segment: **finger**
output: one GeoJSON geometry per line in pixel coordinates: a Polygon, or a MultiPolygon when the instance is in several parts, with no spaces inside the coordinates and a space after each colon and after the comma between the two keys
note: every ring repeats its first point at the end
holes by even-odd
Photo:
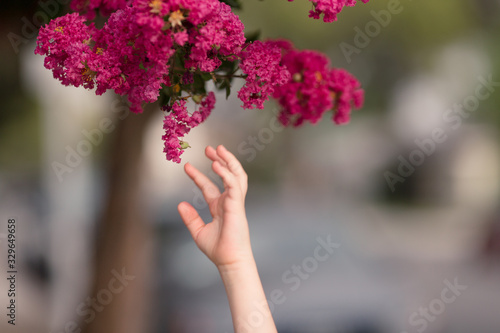
{"type": "Polygon", "coordinates": [[[218,155],[216,150],[212,147],[211,146],[207,146],[205,150],[205,153],[207,157],[213,161],[217,161],[221,163],[222,165],[226,165],[226,162],[218,155]]]}
{"type": "Polygon", "coordinates": [[[215,160],[212,164],[212,168],[216,174],[220,176],[222,178],[225,188],[232,188],[239,187],[239,183],[237,179],[234,174],[230,172],[230,170],[219,162],[215,160]]]}
{"type": "Polygon", "coordinates": [[[230,171],[236,175],[240,175],[244,173],[245,173],[242,166],[236,157],[228,150],[222,145],[217,146],[217,153],[220,158],[226,163],[230,171]]]}
{"type": "Polygon", "coordinates": [[[181,202],[178,206],[178,210],[181,217],[192,237],[196,243],[198,233],[201,231],[205,224],[201,218],[198,213],[189,203],[185,202],[181,202]]]}
{"type": "Polygon", "coordinates": [[[204,197],[209,205],[212,201],[220,196],[220,192],[218,187],[206,176],[196,168],[189,163],[186,163],[184,167],[186,173],[195,183],[200,190],[201,190],[204,197]]]}
{"type": "Polygon", "coordinates": [[[242,189],[246,192],[248,181],[248,177],[241,164],[236,157],[223,146],[219,145],[217,148],[217,152],[218,156],[224,160],[226,164],[228,169],[237,177],[239,182],[242,189]]]}

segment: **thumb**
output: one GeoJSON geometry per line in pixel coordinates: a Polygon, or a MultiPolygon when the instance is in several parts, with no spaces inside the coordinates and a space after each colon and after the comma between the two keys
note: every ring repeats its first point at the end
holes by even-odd
{"type": "Polygon", "coordinates": [[[186,202],[181,202],[178,206],[178,210],[181,217],[183,221],[191,235],[194,240],[196,241],[198,233],[202,230],[205,225],[204,221],[203,221],[194,207],[190,204],[186,202]]]}

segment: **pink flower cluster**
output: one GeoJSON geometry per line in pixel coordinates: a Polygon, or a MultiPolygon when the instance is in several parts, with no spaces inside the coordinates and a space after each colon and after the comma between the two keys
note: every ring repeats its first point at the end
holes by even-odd
{"type": "Polygon", "coordinates": [[[244,36],[244,26],[239,17],[234,14],[229,6],[216,0],[207,1],[191,0],[191,10],[188,18],[194,26],[202,26],[198,29],[190,30],[188,42],[191,46],[190,56],[185,65],[188,68],[194,68],[206,72],[211,72],[217,69],[222,63],[221,59],[230,60],[234,60],[241,50],[246,40],[244,36]],[[203,3],[206,6],[210,5],[210,10],[207,8],[203,9],[203,3]]]}
{"type": "MultiPolygon", "coordinates": [[[[324,13],[323,20],[325,22],[332,22],[337,20],[337,14],[340,13],[345,6],[354,6],[357,2],[357,0],[308,0],[313,2],[313,9],[309,13],[309,17],[316,19],[320,19],[320,15],[324,13]]],[[[360,0],[364,3],[366,3],[370,0],[360,0]]],[[[287,0],[291,2],[295,0],[287,0]]]]}
{"type": "Polygon", "coordinates": [[[80,17],[76,12],[51,21],[45,27],[41,28],[39,37],[37,43],[36,54],[45,55],[44,66],[53,71],[53,76],[65,85],[83,86],[90,89],[94,88],[94,81],[91,79],[92,73],[87,64],[95,54],[90,46],[91,33],[94,29],[93,25],[87,26],[84,18],[80,17]]]}
{"type": "Polygon", "coordinates": [[[212,93],[202,100],[200,110],[188,116],[179,83],[174,85],[177,76],[182,75],[184,84],[193,84],[193,72],[213,72],[225,61],[237,60],[245,42],[244,26],[228,5],[215,0],[73,0],[72,8],[81,12],[66,15],[53,20],[40,30],[35,53],[45,56],[45,67],[53,71],[54,76],[65,85],[82,86],[89,89],[96,87],[96,94],[100,95],[110,89],[121,95],[127,95],[130,102],[130,110],[137,113],[142,112],[142,104],[156,102],[163,87],[171,87],[178,94],[172,97],[172,112],[165,119],[165,151],[169,160],[180,161],[179,157],[182,152],[179,138],[206,118],[214,106],[215,98],[212,93]],[[92,24],[86,25],[86,19],[94,19],[97,10],[108,19],[100,30],[92,24]]]}
{"type": "Polygon", "coordinates": [[[191,115],[187,111],[185,100],[180,100],[175,102],[172,108],[165,117],[163,126],[165,133],[162,137],[164,144],[164,151],[166,154],[166,158],[177,163],[181,162],[180,156],[188,146],[187,143],[180,140],[185,135],[192,129],[207,119],[215,105],[215,96],[213,92],[210,92],[200,103],[200,108],[191,115]]]}
{"type": "Polygon", "coordinates": [[[274,92],[275,88],[286,83],[290,78],[290,73],[285,67],[281,65],[281,49],[273,42],[267,42],[255,41],[247,47],[241,55],[242,60],[240,64],[240,69],[247,75],[245,84],[238,93],[238,97],[243,101],[243,108],[253,109],[255,105],[259,110],[264,108],[263,104],[269,97],[274,92]]]}
{"type": "Polygon", "coordinates": [[[97,84],[97,94],[101,94],[108,90],[112,90],[121,95],[127,95],[131,105],[131,111],[138,113],[142,111],[142,102],[150,103],[156,101],[162,84],[169,85],[169,60],[175,51],[173,47],[174,43],[172,39],[170,30],[162,31],[162,25],[155,25],[150,21],[144,19],[137,7],[128,7],[112,14],[103,28],[94,35],[96,52],[93,62],[89,62],[89,67],[96,73],[94,78],[97,84]]]}
{"type": "MultiPolygon", "coordinates": [[[[283,125],[299,126],[305,121],[318,122],[326,111],[333,110],[333,119],[338,125],[347,122],[352,108],[359,108],[363,102],[363,92],[358,81],[345,70],[331,68],[326,56],[313,50],[298,51],[288,41],[271,41],[246,43],[243,24],[228,5],[217,0],[73,0],[71,7],[81,13],[68,14],[53,20],[40,30],[35,53],[45,56],[44,64],[63,85],[83,86],[89,89],[95,88],[98,95],[110,90],[128,97],[131,111],[138,113],[143,111],[143,104],[157,101],[160,96],[165,110],[169,110],[164,119],[164,149],[167,159],[179,163],[181,154],[188,145],[181,139],[193,128],[199,125],[208,117],[215,105],[214,92],[206,93],[205,83],[211,79],[218,89],[225,89],[229,94],[231,81],[240,68],[246,83],[237,94],[246,109],[263,108],[263,104],[271,96],[277,99],[282,108],[279,119],[283,125]],[[94,19],[97,12],[109,17],[100,30],[87,21],[94,19]],[[186,103],[190,97],[200,108],[191,114],[187,110],[186,103]]],[[[354,6],[357,0],[311,0],[314,7],[309,16],[317,18],[324,13],[324,21],[333,21],[344,6],[354,6]]]]}
{"type": "Polygon", "coordinates": [[[351,74],[345,70],[335,68],[330,70],[327,80],[329,83],[329,87],[332,93],[335,97],[334,107],[335,113],[333,119],[336,124],[344,124],[349,122],[352,108],[358,109],[362,107],[364,102],[364,91],[360,88],[361,86],[358,80],[351,74]]]}
{"type": "Polygon", "coordinates": [[[298,127],[307,120],[314,124],[321,119],[324,113],[330,110],[334,111],[333,119],[336,124],[343,124],[349,121],[350,113],[352,108],[359,108],[363,103],[364,92],[360,88],[360,84],[353,75],[342,69],[330,68],[330,62],[325,55],[315,51],[307,50],[297,51],[290,43],[283,41],[278,42],[283,51],[282,63],[291,74],[291,78],[287,83],[276,88],[273,97],[277,99],[282,108],[278,118],[284,126],[292,125],[298,127]]]}
{"type": "Polygon", "coordinates": [[[230,59],[238,55],[245,41],[244,32],[244,26],[237,15],[232,12],[229,6],[216,0],[134,0],[133,6],[139,10],[139,23],[152,31],[163,30],[171,31],[174,44],[174,48],[185,47],[189,56],[185,60],[185,68],[192,69],[198,69],[205,72],[211,72],[217,69],[221,64],[221,59],[230,59]]]}
{"type": "MultiPolygon", "coordinates": [[[[170,86],[170,70],[172,56],[182,46],[187,52],[184,66],[186,70],[214,71],[221,63],[221,59],[231,59],[239,54],[245,41],[243,24],[227,5],[215,0],[133,0],[132,5],[113,12],[102,29],[98,30],[93,25],[87,26],[83,17],[75,13],[60,17],[52,21],[40,30],[35,53],[46,56],[45,67],[54,70],[54,76],[62,81],[65,85],[83,86],[90,88],[97,86],[96,94],[101,94],[110,89],[121,95],[127,95],[133,112],[142,112],[142,103],[157,101],[161,85],[170,86]]],[[[89,2],[97,6],[98,2],[89,2]]],[[[107,3],[120,4],[109,1],[107,3]]]]}

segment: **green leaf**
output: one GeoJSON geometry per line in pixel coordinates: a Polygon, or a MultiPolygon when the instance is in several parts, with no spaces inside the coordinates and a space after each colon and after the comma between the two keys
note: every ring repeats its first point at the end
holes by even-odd
{"type": "Polygon", "coordinates": [[[204,81],[208,81],[212,79],[212,78],[211,74],[206,72],[203,72],[199,75],[201,75],[201,77],[204,81]]]}
{"type": "Polygon", "coordinates": [[[215,87],[219,90],[221,90],[225,89],[226,93],[226,98],[227,100],[230,95],[231,91],[231,84],[229,80],[230,79],[224,79],[221,83],[221,84],[215,87]]]}
{"type": "Polygon", "coordinates": [[[194,79],[193,88],[193,94],[205,95],[206,93],[205,85],[205,81],[201,76],[200,74],[195,74],[193,78],[194,79]]]}
{"type": "Polygon", "coordinates": [[[232,73],[236,70],[236,67],[238,62],[236,59],[235,61],[223,60],[221,64],[217,70],[217,72],[221,72],[227,75],[231,74],[232,73]]]}
{"type": "Polygon", "coordinates": [[[166,93],[165,88],[161,90],[160,91],[159,102],[161,106],[169,105],[167,104],[170,102],[171,96],[166,93]]]}
{"type": "Polygon", "coordinates": [[[181,49],[178,49],[174,55],[174,67],[177,68],[184,68],[185,62],[185,53],[184,49],[180,48],[181,49]]]}
{"type": "Polygon", "coordinates": [[[181,82],[181,78],[179,74],[174,74],[176,75],[172,75],[170,79],[172,84],[173,85],[182,83],[181,82]]]}

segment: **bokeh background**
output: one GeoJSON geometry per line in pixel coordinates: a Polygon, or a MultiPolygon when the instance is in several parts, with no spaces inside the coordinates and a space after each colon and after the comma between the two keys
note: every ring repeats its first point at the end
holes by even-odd
{"type": "MultiPolygon", "coordinates": [[[[307,18],[309,1],[246,0],[239,14],[248,31],[260,30],[263,38],[288,38],[299,48],[316,49],[328,54],[333,66],[345,68],[359,78],[367,94],[364,108],[353,113],[350,125],[336,126],[328,119],[315,126],[307,124],[298,129],[276,127],[277,104],[269,101],[265,110],[242,110],[234,93],[227,101],[221,93],[212,116],[186,138],[192,147],[182,157],[208,173],[211,165],[203,155],[204,146],[224,144],[241,160],[250,177],[247,210],[256,260],[279,332],[346,333],[460,333],[500,331],[500,82],[500,0],[429,0],[373,1],[343,10],[337,22],[329,24],[307,18]],[[338,245],[323,262],[314,257],[315,247],[328,240],[338,245]],[[271,301],[273,289],[283,292],[279,302],[271,301]],[[379,21],[381,11],[394,10],[379,21]]],[[[43,59],[33,54],[38,26],[49,18],[64,13],[66,1],[3,1],[0,24],[0,279],[0,332],[126,332],[218,333],[233,332],[225,291],[214,266],[196,249],[175,208],[180,201],[189,201],[210,219],[199,193],[177,164],[166,161],[162,152],[162,114],[154,105],[141,116],[128,115],[124,102],[113,94],[97,97],[93,92],[60,85],[43,66],[43,59]],[[17,326],[7,325],[7,219],[17,220],[17,326]],[[125,272],[128,277],[119,289],[109,287],[109,281],[125,272]]]]}

